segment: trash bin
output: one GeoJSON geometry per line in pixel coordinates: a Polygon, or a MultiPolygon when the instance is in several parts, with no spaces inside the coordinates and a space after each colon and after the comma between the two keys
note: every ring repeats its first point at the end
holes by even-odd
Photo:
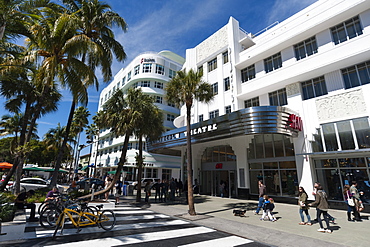
{"type": "Polygon", "coordinates": [[[133,185],[129,185],[128,188],[128,195],[131,196],[135,193],[133,193],[134,191],[134,186],[133,185]]]}

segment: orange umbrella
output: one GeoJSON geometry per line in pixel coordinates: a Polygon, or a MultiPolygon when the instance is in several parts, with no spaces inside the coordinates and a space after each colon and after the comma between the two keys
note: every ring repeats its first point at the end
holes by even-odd
{"type": "Polygon", "coordinates": [[[5,169],[11,169],[13,165],[14,164],[11,164],[7,162],[1,162],[0,164],[0,168],[5,169]]]}

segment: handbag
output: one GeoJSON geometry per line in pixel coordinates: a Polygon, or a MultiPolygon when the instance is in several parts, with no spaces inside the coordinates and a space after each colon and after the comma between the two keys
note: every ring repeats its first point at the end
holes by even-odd
{"type": "Polygon", "coordinates": [[[354,202],[353,198],[351,198],[349,197],[349,193],[347,192],[348,199],[347,200],[349,206],[355,206],[355,202],[354,202]]]}

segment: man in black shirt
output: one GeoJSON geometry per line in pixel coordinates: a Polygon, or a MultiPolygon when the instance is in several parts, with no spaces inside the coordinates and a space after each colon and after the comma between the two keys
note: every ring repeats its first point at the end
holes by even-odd
{"type": "Polygon", "coordinates": [[[28,198],[35,194],[35,192],[34,190],[30,190],[27,192],[23,192],[19,194],[15,200],[15,206],[19,209],[31,209],[30,219],[29,217],[28,221],[34,222],[38,221],[38,218],[35,217],[35,213],[36,205],[33,203],[28,203],[26,202],[27,198],[28,198]]]}

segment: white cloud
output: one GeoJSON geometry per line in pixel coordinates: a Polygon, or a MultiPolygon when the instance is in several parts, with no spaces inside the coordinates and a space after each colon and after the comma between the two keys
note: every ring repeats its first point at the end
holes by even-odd
{"type": "MultiPolygon", "coordinates": [[[[205,26],[207,21],[215,17],[222,9],[223,3],[227,2],[226,0],[218,1],[217,5],[213,0],[207,0],[205,1],[169,1],[158,9],[153,9],[149,15],[145,15],[135,23],[128,23],[129,29],[127,33],[118,33],[116,37],[119,42],[123,45],[128,56],[126,62],[128,63],[139,54],[148,51],[152,51],[157,52],[168,49],[183,56],[186,48],[190,48],[182,41],[185,37],[192,36],[191,32],[195,29],[199,29],[205,26]]],[[[116,74],[123,66],[122,63],[114,62],[114,70],[116,74]]]]}

